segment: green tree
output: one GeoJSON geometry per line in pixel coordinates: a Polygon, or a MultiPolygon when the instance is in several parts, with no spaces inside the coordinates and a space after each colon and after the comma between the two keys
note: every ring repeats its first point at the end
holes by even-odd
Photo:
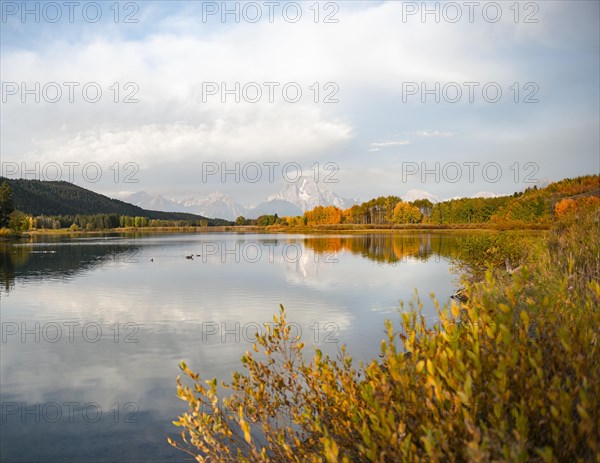
{"type": "Polygon", "coordinates": [[[420,211],[425,217],[429,217],[433,208],[433,203],[428,199],[418,199],[416,200],[411,202],[410,204],[417,207],[420,211]]]}
{"type": "Polygon", "coordinates": [[[21,232],[29,230],[30,226],[30,221],[28,216],[21,211],[15,210],[9,215],[8,220],[8,227],[15,232],[21,232]]]}
{"type": "Polygon", "coordinates": [[[278,216],[279,215],[276,214],[272,215],[264,215],[260,216],[256,219],[257,225],[262,226],[267,226],[276,224],[278,220],[278,216]]]}
{"type": "Polygon", "coordinates": [[[242,216],[238,216],[236,220],[236,225],[245,225],[246,223],[246,218],[242,216]]]}
{"type": "Polygon", "coordinates": [[[14,211],[13,192],[10,186],[6,180],[0,186],[0,227],[4,227],[8,226],[10,214],[14,211]]]}

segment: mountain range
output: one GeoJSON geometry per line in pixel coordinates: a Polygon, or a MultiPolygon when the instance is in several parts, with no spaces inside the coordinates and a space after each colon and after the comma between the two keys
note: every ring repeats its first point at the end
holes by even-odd
{"type": "MultiPolygon", "coordinates": [[[[288,183],[278,192],[267,197],[265,201],[255,205],[244,206],[229,195],[219,192],[215,192],[203,197],[193,197],[185,199],[170,199],[158,194],[154,194],[142,191],[126,196],[124,200],[139,207],[146,209],[196,214],[211,218],[218,218],[233,221],[239,216],[243,216],[249,219],[255,219],[262,215],[295,216],[302,215],[305,211],[313,209],[317,206],[335,206],[343,210],[361,202],[359,200],[343,198],[330,190],[321,188],[314,178],[308,176],[304,176],[294,183],[288,183]]],[[[428,199],[434,204],[442,201],[439,197],[424,190],[418,189],[411,189],[401,196],[403,201],[410,202],[419,199],[428,199]]],[[[479,192],[472,197],[497,197],[496,193],[488,192],[479,192]]]]}
{"type": "Polygon", "coordinates": [[[234,220],[239,216],[254,219],[262,215],[297,216],[319,205],[324,206],[334,206],[344,209],[358,203],[358,200],[342,198],[330,190],[321,188],[314,178],[307,176],[302,176],[297,182],[286,184],[282,190],[267,197],[266,201],[250,206],[243,206],[228,195],[220,192],[212,193],[205,197],[182,199],[170,199],[158,194],[152,194],[144,191],[138,192],[124,198],[128,202],[142,208],[162,210],[172,212],[181,212],[199,214],[207,217],[234,220]]]}

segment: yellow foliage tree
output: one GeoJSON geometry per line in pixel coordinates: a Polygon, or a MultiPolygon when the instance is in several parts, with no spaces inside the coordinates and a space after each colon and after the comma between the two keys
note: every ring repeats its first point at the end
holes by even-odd
{"type": "Polygon", "coordinates": [[[287,216],[289,217],[284,217],[284,220],[291,226],[300,226],[304,224],[303,219],[303,217],[299,216],[287,216]]]}
{"type": "Polygon", "coordinates": [[[396,224],[416,223],[421,222],[422,214],[419,208],[415,206],[405,202],[399,202],[394,209],[392,218],[392,222],[396,224]]]}

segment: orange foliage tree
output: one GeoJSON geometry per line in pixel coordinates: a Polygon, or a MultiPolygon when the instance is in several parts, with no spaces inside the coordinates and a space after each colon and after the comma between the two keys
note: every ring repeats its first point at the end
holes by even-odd
{"type": "Polygon", "coordinates": [[[304,216],[307,218],[307,225],[335,224],[341,223],[342,219],[342,210],[334,206],[318,206],[313,209],[309,211],[305,212],[304,216]]]}
{"type": "Polygon", "coordinates": [[[582,207],[591,208],[596,207],[600,202],[600,198],[597,196],[586,196],[575,199],[568,198],[560,201],[555,205],[554,210],[557,217],[560,218],[570,213],[574,212],[578,209],[582,207]]]}
{"type": "Polygon", "coordinates": [[[577,202],[573,199],[563,199],[555,205],[555,212],[556,216],[560,218],[570,211],[574,210],[577,206],[577,202]]]}

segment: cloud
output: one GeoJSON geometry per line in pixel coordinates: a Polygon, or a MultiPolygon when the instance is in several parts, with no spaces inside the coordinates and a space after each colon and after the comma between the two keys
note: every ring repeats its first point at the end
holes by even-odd
{"type": "Polygon", "coordinates": [[[192,124],[183,122],[163,124],[143,124],[128,128],[123,128],[113,125],[37,140],[35,150],[24,157],[49,162],[63,162],[75,159],[83,163],[92,161],[107,165],[118,160],[122,162],[135,162],[146,168],[166,163],[181,162],[191,162],[200,158],[209,159],[259,160],[264,158],[277,159],[282,152],[297,159],[340,145],[351,138],[351,128],[343,123],[327,120],[317,111],[306,108],[294,111],[293,115],[287,114],[287,110],[280,109],[251,120],[251,114],[240,113],[198,124],[192,124]]]}
{"type": "Polygon", "coordinates": [[[449,131],[427,130],[420,130],[416,132],[417,137],[438,138],[448,138],[452,137],[456,134],[454,133],[449,131]]]}
{"type": "MultiPolygon", "coordinates": [[[[103,88],[103,99],[95,105],[81,101],[80,92],[75,102],[22,104],[18,95],[2,105],[2,161],[47,160],[133,162],[154,172],[144,176],[153,186],[162,181],[190,189],[198,186],[180,179],[203,155],[238,161],[339,161],[346,183],[336,188],[340,194],[369,197],[381,190],[392,191],[398,185],[397,171],[390,171],[389,160],[367,154],[409,144],[404,161],[504,160],[503,167],[522,159],[539,163],[545,176],[579,175],[597,167],[597,102],[598,88],[597,3],[549,3],[539,10],[539,23],[516,23],[507,5],[498,24],[482,20],[480,8],[473,24],[465,17],[458,23],[421,21],[418,15],[402,23],[402,2],[340,2],[337,24],[315,23],[306,6],[302,20],[294,25],[281,20],[253,24],[242,21],[202,23],[200,3],[185,3],[180,10],[159,2],[141,8],[140,25],[65,25],[3,24],[1,62],[4,82],[96,82],[103,88]],[[402,102],[404,82],[433,83],[499,82],[504,91],[504,100],[497,104],[483,103],[479,86],[475,103],[436,104],[431,97],[425,105],[417,94],[407,103],[402,102]],[[202,87],[207,81],[220,84],[279,82],[274,103],[222,103],[219,94],[205,101],[202,87]],[[532,80],[540,84],[539,105],[514,104],[510,86],[520,82],[522,98],[526,93],[523,84],[532,80]],[[290,82],[299,84],[304,92],[299,103],[282,102],[281,87],[290,82]],[[123,104],[126,82],[133,82],[139,87],[137,104],[123,104]],[[386,177],[364,176],[365,157],[372,167],[385,173],[386,177]],[[444,151],[432,152],[425,140],[445,139],[444,151]],[[113,103],[113,83],[119,83],[121,102],[113,103]],[[328,96],[340,102],[331,104],[323,102],[328,96]],[[565,152],[578,153],[576,159],[564,156],[565,152]]],[[[464,183],[445,186],[464,196],[464,183]]]]}
{"type": "Polygon", "coordinates": [[[397,141],[379,142],[370,143],[372,144],[370,145],[376,148],[384,148],[394,146],[402,146],[411,144],[411,142],[407,140],[401,140],[397,141]]]}

